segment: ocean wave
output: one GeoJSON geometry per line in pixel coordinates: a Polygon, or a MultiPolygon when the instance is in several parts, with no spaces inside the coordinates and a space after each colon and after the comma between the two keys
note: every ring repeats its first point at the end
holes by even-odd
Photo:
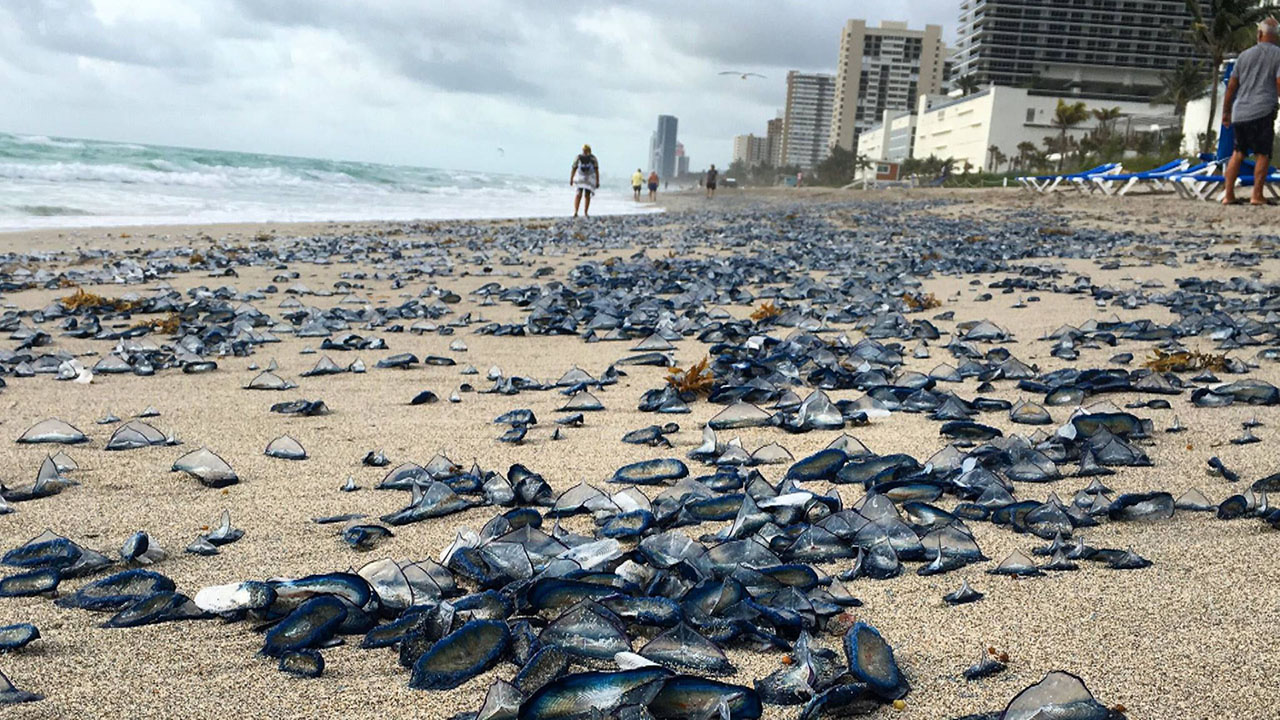
{"type": "Polygon", "coordinates": [[[75,207],[44,205],[19,205],[14,208],[18,214],[37,217],[62,217],[85,216],[92,215],[92,213],[75,207]]]}
{"type": "MultiPolygon", "coordinates": [[[[0,227],[71,227],[89,225],[291,221],[447,219],[552,216],[569,213],[567,189],[557,180],[487,171],[459,170],[86,140],[73,142],[49,137],[0,133],[0,227]]],[[[591,208],[603,214],[644,211],[619,190],[616,197],[606,192],[591,208]]]]}
{"type": "Polygon", "coordinates": [[[57,183],[68,182],[98,182],[137,185],[183,186],[213,188],[234,188],[239,187],[278,188],[311,184],[332,186],[337,184],[375,186],[338,173],[323,178],[306,176],[286,168],[278,167],[193,166],[157,158],[137,165],[123,164],[101,164],[77,162],[25,163],[0,163],[0,179],[57,183]]]}
{"type": "Polygon", "coordinates": [[[60,140],[41,135],[9,135],[15,143],[26,145],[31,145],[75,149],[84,148],[85,146],[83,142],[71,140],[60,140]]]}

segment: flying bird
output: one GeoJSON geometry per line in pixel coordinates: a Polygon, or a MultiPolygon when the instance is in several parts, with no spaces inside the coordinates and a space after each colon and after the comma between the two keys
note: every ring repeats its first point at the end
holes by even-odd
{"type": "Polygon", "coordinates": [[[752,72],[743,72],[734,70],[736,71],[722,71],[717,74],[722,75],[739,75],[742,80],[746,80],[750,77],[756,77],[764,79],[768,79],[764,75],[752,72]]]}

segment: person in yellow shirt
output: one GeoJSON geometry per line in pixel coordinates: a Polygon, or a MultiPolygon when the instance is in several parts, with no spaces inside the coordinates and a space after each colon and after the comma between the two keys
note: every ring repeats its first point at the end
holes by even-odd
{"type": "Polygon", "coordinates": [[[642,171],[638,168],[633,174],[631,178],[634,196],[634,200],[637,202],[641,200],[641,191],[644,179],[642,171]]]}

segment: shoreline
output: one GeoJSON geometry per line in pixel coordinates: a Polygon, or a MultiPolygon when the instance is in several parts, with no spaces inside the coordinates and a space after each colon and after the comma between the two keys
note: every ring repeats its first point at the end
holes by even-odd
{"type": "MultiPolygon", "coordinates": [[[[965,217],[988,208],[1004,210],[1040,210],[1058,214],[1081,226],[1104,230],[1150,231],[1158,234],[1199,229],[1204,231],[1256,233],[1280,220],[1280,206],[1224,208],[1216,203],[1186,201],[1174,195],[1135,195],[1124,197],[1070,194],[1035,195],[1017,188],[903,188],[868,190],[818,187],[790,188],[760,188],[721,189],[709,200],[699,188],[660,193],[655,203],[638,203],[652,208],[645,212],[591,216],[591,220],[609,221],[660,214],[676,215],[687,211],[761,209],[795,204],[860,202],[891,203],[940,201],[951,208],[932,212],[949,217],[965,217]]],[[[51,245],[67,247],[67,241],[102,240],[172,241],[176,239],[195,240],[203,236],[244,240],[263,234],[276,236],[329,234],[356,231],[379,232],[416,225],[430,227],[495,226],[571,222],[576,220],[566,212],[560,214],[494,218],[328,220],[316,221],[173,223],[14,229],[0,229],[0,251],[13,252],[24,239],[44,248],[51,245]]],[[[572,197],[566,195],[564,206],[568,207],[572,197]]]]}
{"type": "MultiPolygon", "coordinates": [[[[97,225],[93,224],[22,228],[0,228],[0,246],[19,237],[41,242],[53,238],[112,237],[130,236],[134,238],[199,234],[243,237],[265,233],[279,235],[290,233],[308,235],[323,231],[373,229],[409,225],[453,226],[458,225],[497,225],[573,221],[573,216],[566,211],[558,214],[517,216],[513,217],[437,218],[337,220],[192,222],[179,219],[172,222],[97,225]]],[[[644,200],[636,204],[649,209],[639,212],[592,215],[591,219],[607,220],[702,209],[725,210],[758,203],[776,204],[866,200],[895,201],[896,197],[874,191],[844,190],[838,188],[810,187],[799,188],[761,188],[719,189],[715,198],[707,199],[699,188],[659,193],[657,201],[652,203],[644,200]]],[[[928,195],[916,195],[912,199],[945,198],[990,190],[957,189],[953,190],[925,189],[928,195]]],[[[566,195],[565,207],[571,203],[571,195],[566,195]]]]}

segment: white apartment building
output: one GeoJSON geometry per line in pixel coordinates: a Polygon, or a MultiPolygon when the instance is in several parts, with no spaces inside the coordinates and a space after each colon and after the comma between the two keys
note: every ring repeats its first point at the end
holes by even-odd
{"type": "MultiPolygon", "coordinates": [[[[1045,139],[1061,134],[1053,123],[1059,97],[1032,95],[1026,89],[992,86],[970,96],[958,98],[942,96],[922,97],[919,103],[913,157],[953,158],[961,168],[966,162],[974,169],[996,171],[989,148],[996,147],[1007,157],[1017,157],[1019,143],[1030,142],[1043,152],[1045,139]]],[[[1089,109],[1118,107],[1123,115],[1117,130],[1149,130],[1152,124],[1167,128],[1179,125],[1172,106],[1130,101],[1085,101],[1089,109]]],[[[1087,121],[1069,131],[1069,135],[1078,139],[1097,126],[1091,116],[1087,121]]],[[[1075,102],[1081,99],[1068,96],[1066,102],[1075,102]]]]}
{"type": "Polygon", "coordinates": [[[881,121],[862,132],[859,136],[856,151],[858,155],[862,155],[873,161],[884,161],[900,163],[911,157],[914,144],[916,125],[916,115],[908,111],[885,110],[881,121]]]}
{"type": "Polygon", "coordinates": [[[832,120],[832,110],[835,93],[835,77],[829,74],[812,74],[790,71],[787,77],[787,94],[784,115],[781,159],[783,165],[795,165],[807,170],[822,162],[829,154],[828,138],[832,120]]]}

